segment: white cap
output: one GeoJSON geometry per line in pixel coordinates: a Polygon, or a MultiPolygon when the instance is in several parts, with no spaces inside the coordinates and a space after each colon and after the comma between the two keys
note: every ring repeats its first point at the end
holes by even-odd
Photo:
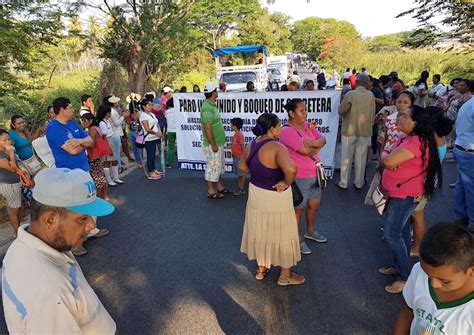
{"type": "Polygon", "coordinates": [[[215,83],[211,82],[209,82],[205,85],[204,90],[204,92],[207,93],[209,93],[217,90],[218,88],[218,87],[215,83]]]}
{"type": "Polygon", "coordinates": [[[50,168],[41,170],[34,178],[35,184],[33,191],[33,198],[40,203],[49,206],[65,208],[71,211],[92,216],[104,216],[114,212],[114,206],[110,203],[96,196],[96,187],[89,173],[79,169],[72,170],[64,168],[50,168]]]}
{"type": "Polygon", "coordinates": [[[137,102],[141,100],[141,96],[140,95],[135,93],[132,93],[126,97],[126,98],[127,103],[131,103],[129,102],[133,101],[137,102]]]}
{"type": "Polygon", "coordinates": [[[121,99],[117,97],[113,95],[108,98],[108,102],[113,103],[118,103],[120,100],[121,99]]]}
{"type": "Polygon", "coordinates": [[[167,86],[163,88],[163,92],[165,93],[174,92],[172,88],[171,90],[171,88],[167,86]]]}

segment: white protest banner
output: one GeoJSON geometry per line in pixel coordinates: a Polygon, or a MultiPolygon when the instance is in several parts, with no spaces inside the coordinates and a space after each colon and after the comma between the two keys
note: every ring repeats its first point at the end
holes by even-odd
{"type": "MultiPolygon", "coordinates": [[[[259,115],[266,112],[277,114],[284,125],[288,120],[288,113],[283,107],[290,99],[300,98],[305,102],[308,109],[308,121],[314,123],[315,127],[325,136],[327,143],[320,154],[324,166],[329,177],[332,177],[332,171],[339,117],[338,110],[341,92],[336,90],[323,90],[321,91],[269,92],[251,92],[219,93],[217,104],[226,133],[228,146],[232,141],[233,134],[230,124],[231,119],[237,117],[243,119],[243,126],[242,130],[246,143],[250,143],[255,137],[251,131],[254,126],[259,115]]],[[[174,93],[174,107],[176,114],[176,126],[179,169],[204,170],[206,161],[202,148],[202,130],[200,118],[200,108],[205,98],[203,93],[174,93]]],[[[230,149],[225,151],[226,163],[226,172],[232,172],[232,159],[230,149]]]]}

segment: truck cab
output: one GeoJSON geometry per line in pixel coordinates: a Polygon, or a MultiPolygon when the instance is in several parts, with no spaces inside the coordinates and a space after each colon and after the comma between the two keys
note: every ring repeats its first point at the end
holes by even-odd
{"type": "Polygon", "coordinates": [[[266,54],[268,54],[268,50],[265,46],[255,45],[252,46],[240,46],[217,49],[214,52],[216,67],[216,77],[220,83],[224,82],[227,84],[226,91],[229,92],[233,92],[246,91],[247,82],[252,81],[254,84],[257,91],[266,91],[268,83],[266,54]],[[231,61],[229,61],[229,55],[240,54],[258,54],[257,60],[252,62],[256,64],[238,65],[233,65],[231,61]]]}

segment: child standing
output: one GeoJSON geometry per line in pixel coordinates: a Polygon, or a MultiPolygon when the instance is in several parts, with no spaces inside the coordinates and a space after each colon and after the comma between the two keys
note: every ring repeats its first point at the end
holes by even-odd
{"type": "Polygon", "coordinates": [[[406,303],[398,315],[393,335],[418,334],[474,334],[474,243],[473,236],[459,224],[437,224],[429,229],[424,235],[420,248],[420,262],[414,266],[403,291],[403,295],[406,303]]]}
{"type": "Polygon", "coordinates": [[[238,182],[239,190],[235,190],[232,195],[239,196],[245,194],[244,188],[245,180],[245,174],[240,171],[238,167],[240,159],[244,151],[244,136],[241,131],[243,124],[243,120],[240,118],[233,118],[231,121],[231,128],[234,133],[231,146],[231,151],[233,159],[233,166],[234,172],[238,178],[238,182]]]}

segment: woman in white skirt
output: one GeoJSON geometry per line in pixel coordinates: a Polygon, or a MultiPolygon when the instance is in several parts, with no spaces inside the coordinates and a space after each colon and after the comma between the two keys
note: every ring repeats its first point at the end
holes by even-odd
{"type": "Polygon", "coordinates": [[[241,246],[241,251],[246,254],[250,260],[256,260],[258,265],[256,280],[262,280],[270,269],[272,265],[281,267],[281,272],[277,283],[282,286],[304,284],[305,278],[290,271],[291,267],[296,265],[301,259],[297,225],[293,203],[291,185],[296,175],[296,166],[290,157],[287,149],[277,141],[281,132],[281,123],[276,115],[267,113],[261,115],[252,131],[257,137],[246,149],[239,163],[239,168],[242,172],[250,174],[249,194],[246,211],[244,228],[241,246]]]}

